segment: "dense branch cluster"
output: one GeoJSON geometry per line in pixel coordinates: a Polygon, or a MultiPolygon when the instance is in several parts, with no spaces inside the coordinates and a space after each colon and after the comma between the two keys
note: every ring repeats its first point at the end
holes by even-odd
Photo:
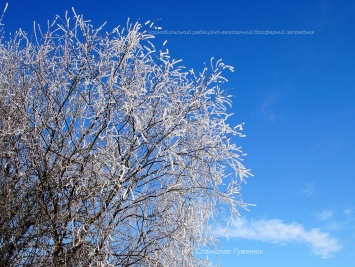
{"type": "Polygon", "coordinates": [[[214,238],[211,224],[218,222],[218,207],[225,207],[231,216],[239,215],[237,206],[246,206],[240,198],[240,185],[249,174],[241,163],[241,151],[231,140],[232,135],[240,135],[241,125],[233,128],[226,123],[230,98],[218,86],[225,80],[221,75],[222,70],[230,67],[219,61],[197,74],[192,71],[187,72],[170,59],[167,51],[157,51],[149,40],[153,37],[148,32],[150,25],[128,24],[125,30],[116,27],[111,33],[101,34],[101,27],[97,29],[74,12],[74,18],[57,18],[44,33],[39,27],[31,37],[20,30],[8,41],[1,40],[0,51],[0,266],[207,266],[208,262],[196,257],[193,250],[199,245],[213,244],[214,238]]]}

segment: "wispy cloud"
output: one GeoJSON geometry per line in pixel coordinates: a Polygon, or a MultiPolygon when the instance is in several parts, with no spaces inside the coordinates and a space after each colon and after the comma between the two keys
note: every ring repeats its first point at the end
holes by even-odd
{"type": "MultiPolygon", "coordinates": [[[[321,229],[314,229],[306,230],[302,224],[294,223],[287,224],[278,219],[251,221],[245,219],[241,219],[233,223],[226,233],[229,238],[240,238],[252,240],[256,240],[273,243],[282,244],[293,242],[304,243],[310,246],[312,253],[323,258],[327,258],[332,256],[342,248],[338,241],[327,233],[319,231],[321,229]]],[[[222,229],[220,229],[217,234],[223,235],[224,233],[222,229]]]]}
{"type": "Polygon", "coordinates": [[[353,211],[351,208],[348,208],[344,210],[344,214],[347,215],[351,215],[353,211]]]}
{"type": "Polygon", "coordinates": [[[257,109],[259,113],[263,114],[263,116],[267,119],[272,122],[274,122],[278,119],[278,115],[276,115],[275,109],[275,105],[280,101],[279,98],[280,98],[278,94],[273,93],[268,95],[267,95],[258,106],[257,109]]]}
{"type": "Polygon", "coordinates": [[[316,217],[319,219],[317,220],[325,221],[330,220],[333,216],[333,211],[329,210],[325,210],[321,212],[316,214],[316,217]]]}
{"type": "Polygon", "coordinates": [[[310,183],[308,183],[303,189],[299,191],[299,195],[306,196],[310,196],[314,195],[315,191],[315,187],[314,184],[310,183]]]}
{"type": "Polygon", "coordinates": [[[349,227],[350,226],[354,225],[354,218],[352,215],[352,210],[351,208],[347,208],[340,212],[336,213],[332,210],[327,209],[320,212],[314,214],[318,220],[326,222],[325,223],[325,229],[329,230],[330,231],[343,230],[349,227]]]}

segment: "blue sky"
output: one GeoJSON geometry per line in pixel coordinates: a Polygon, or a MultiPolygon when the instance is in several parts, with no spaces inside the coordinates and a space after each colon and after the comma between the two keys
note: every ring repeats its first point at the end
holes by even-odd
{"type": "MultiPolygon", "coordinates": [[[[213,57],[235,67],[235,73],[225,73],[230,82],[224,85],[234,95],[233,118],[230,123],[245,122],[245,138],[236,140],[248,154],[245,163],[254,175],[243,189],[244,201],[258,204],[249,211],[241,211],[243,217],[228,230],[229,240],[221,239],[223,252],[231,252],[218,256],[222,266],[277,266],[352,266],[355,261],[355,156],[355,31],[355,2],[339,0],[277,1],[254,0],[220,1],[106,1],[70,1],[10,0],[4,22],[8,33],[21,27],[31,33],[34,20],[43,25],[57,14],[62,15],[73,7],[98,26],[107,21],[107,30],[118,25],[125,25],[128,17],[133,21],[159,20],[155,23],[169,31],[209,31],[214,34],[159,34],[154,42],[157,47],[165,41],[173,58],[181,59],[187,68],[199,69],[213,57]],[[253,34],[216,34],[219,31],[249,31],[253,34]],[[272,35],[260,34],[260,31],[281,31],[286,33],[272,35]],[[285,34],[289,31],[304,31],[315,32],[311,34],[285,34]],[[240,254],[245,250],[259,251],[259,254],[240,254]]],[[[6,1],[1,0],[3,7],[6,1]]]]}

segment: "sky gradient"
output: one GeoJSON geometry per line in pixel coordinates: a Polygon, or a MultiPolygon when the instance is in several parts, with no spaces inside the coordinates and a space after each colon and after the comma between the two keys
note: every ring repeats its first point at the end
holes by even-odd
{"type": "MultiPolygon", "coordinates": [[[[241,210],[242,218],[232,224],[227,232],[229,239],[221,238],[222,243],[219,260],[223,267],[246,266],[250,267],[269,266],[277,267],[286,266],[334,266],[351,267],[355,261],[355,156],[355,2],[339,0],[277,1],[253,0],[223,1],[106,1],[86,1],[2,0],[0,7],[9,4],[4,21],[6,34],[20,28],[33,33],[33,21],[45,26],[48,20],[53,20],[56,14],[62,15],[73,8],[98,27],[107,20],[107,31],[118,25],[125,26],[127,20],[144,22],[150,19],[163,28],[153,41],[158,50],[166,39],[172,58],[181,59],[184,66],[198,70],[213,57],[235,67],[235,72],[225,72],[229,82],[223,85],[233,96],[231,125],[245,122],[244,131],[246,138],[235,140],[248,155],[244,162],[254,175],[243,188],[244,201],[257,204],[248,211],[241,210]],[[246,255],[246,250],[255,251],[246,255]]],[[[203,248],[195,252],[203,256],[210,253],[203,248]]],[[[216,229],[221,235],[223,229],[216,229]]]]}

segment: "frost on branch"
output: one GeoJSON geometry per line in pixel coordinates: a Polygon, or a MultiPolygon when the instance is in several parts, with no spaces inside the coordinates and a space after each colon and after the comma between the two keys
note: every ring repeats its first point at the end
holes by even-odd
{"type": "Polygon", "coordinates": [[[0,155],[1,159],[0,188],[0,261],[5,266],[209,266],[208,262],[202,260],[194,255],[194,249],[199,245],[215,243],[211,225],[217,222],[219,207],[226,207],[231,217],[239,216],[238,208],[247,206],[240,198],[240,185],[249,174],[241,162],[242,151],[231,140],[232,135],[241,136],[242,125],[232,128],[226,122],[228,115],[227,106],[231,104],[230,98],[218,86],[225,80],[222,75],[223,69],[233,69],[219,61],[211,61],[211,69],[204,68],[198,75],[192,70],[187,72],[169,57],[168,51],[156,51],[150,40],[154,37],[148,33],[149,26],[128,23],[126,29],[116,28],[110,33],[102,34],[102,27],[96,29],[74,11],[74,18],[58,18],[44,30],[38,26],[33,37],[20,30],[9,40],[0,44],[0,155]]]}

